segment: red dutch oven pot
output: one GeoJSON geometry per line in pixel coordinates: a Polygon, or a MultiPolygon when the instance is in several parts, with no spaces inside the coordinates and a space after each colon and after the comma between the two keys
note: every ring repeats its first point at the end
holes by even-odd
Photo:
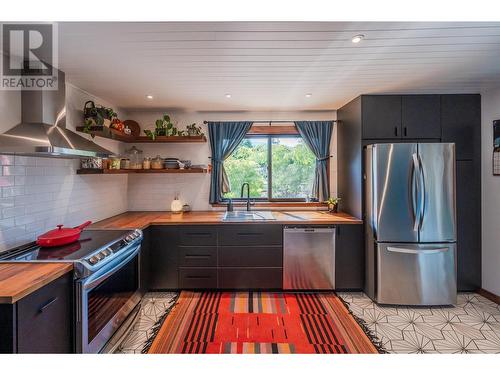
{"type": "Polygon", "coordinates": [[[63,225],[57,225],[57,229],[52,230],[43,234],[38,237],[36,242],[39,246],[44,247],[54,247],[66,245],[77,241],[80,237],[81,231],[93,222],[87,221],[79,226],[72,228],[63,228],[63,225]]]}

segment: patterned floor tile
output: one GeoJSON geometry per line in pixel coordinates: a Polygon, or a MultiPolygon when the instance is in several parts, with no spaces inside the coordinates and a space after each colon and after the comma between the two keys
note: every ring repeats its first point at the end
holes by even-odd
{"type": "Polygon", "coordinates": [[[500,318],[498,314],[500,306],[475,293],[461,293],[458,297],[456,306],[422,307],[377,305],[367,300],[367,296],[361,293],[343,293],[339,296],[346,301],[354,315],[364,320],[369,328],[382,343],[385,349],[391,353],[500,353],[500,318]]]}
{"type": "Polygon", "coordinates": [[[140,316],[133,328],[125,338],[115,353],[128,354],[140,354],[146,342],[152,336],[152,328],[170,306],[174,303],[178,293],[166,292],[152,292],[145,295],[141,303],[141,309],[140,316]]]}
{"type": "MultiPolygon", "coordinates": [[[[457,306],[423,308],[403,306],[376,305],[364,293],[357,293],[339,293],[339,296],[347,302],[353,314],[365,321],[368,327],[382,343],[385,349],[391,353],[495,353],[500,354],[500,309],[498,305],[477,294],[471,293],[459,294],[457,306]]],[[[176,293],[148,293],[144,298],[140,318],[117,352],[122,353],[140,353],[146,340],[151,336],[153,326],[166,309],[172,304],[176,293]]]]}

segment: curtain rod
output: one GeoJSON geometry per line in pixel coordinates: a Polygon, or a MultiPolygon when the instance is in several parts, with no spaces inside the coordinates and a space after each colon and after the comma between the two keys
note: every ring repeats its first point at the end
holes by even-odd
{"type": "MultiPolygon", "coordinates": [[[[296,121],[294,120],[257,120],[255,121],[250,121],[248,122],[257,123],[265,123],[271,125],[269,124],[276,123],[293,123],[296,121]]],[[[335,120],[313,120],[316,121],[330,121],[334,123],[338,122],[335,120]]],[[[205,124],[206,124],[210,121],[205,121],[202,122],[205,124]]],[[[310,120],[297,120],[300,121],[312,121],[310,120]]],[[[212,121],[215,122],[217,121],[212,121]]]]}

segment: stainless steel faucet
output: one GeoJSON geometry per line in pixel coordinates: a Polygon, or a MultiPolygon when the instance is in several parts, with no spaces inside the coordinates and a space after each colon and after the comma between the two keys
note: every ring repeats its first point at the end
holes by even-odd
{"type": "Polygon", "coordinates": [[[246,182],[242,184],[241,191],[241,198],[244,198],[244,191],[245,185],[247,188],[247,199],[246,197],[247,202],[247,206],[246,210],[249,211],[250,211],[250,207],[253,203],[250,202],[250,188],[249,183],[246,182]]]}

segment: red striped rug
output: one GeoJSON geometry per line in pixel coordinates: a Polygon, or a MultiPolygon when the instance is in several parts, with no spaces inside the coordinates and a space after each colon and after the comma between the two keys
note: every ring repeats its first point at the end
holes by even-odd
{"type": "Polygon", "coordinates": [[[193,292],[183,291],[177,303],[159,328],[148,353],[323,353],[327,354],[344,353],[377,353],[377,349],[356,322],[338,297],[333,293],[279,293],[257,292],[193,292]]]}

